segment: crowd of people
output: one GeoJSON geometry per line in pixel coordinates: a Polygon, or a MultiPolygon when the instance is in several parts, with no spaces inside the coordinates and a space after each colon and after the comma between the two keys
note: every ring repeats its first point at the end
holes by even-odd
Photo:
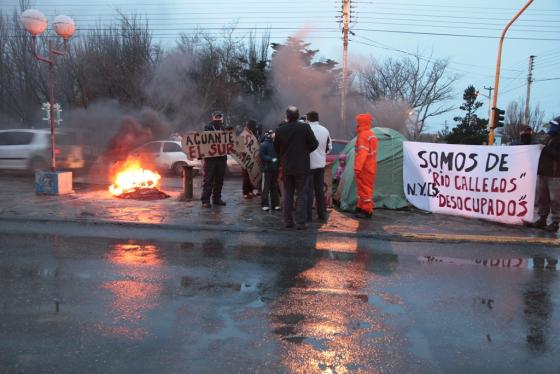
{"type": "MultiPolygon", "coordinates": [[[[324,222],[328,219],[324,185],[326,155],[332,150],[332,142],[328,129],[319,123],[319,113],[312,111],[301,117],[297,107],[289,106],[286,111],[286,119],[273,130],[269,130],[262,134],[255,120],[248,120],[244,127],[260,141],[259,155],[262,178],[261,186],[254,186],[247,171],[243,169],[243,184],[242,189],[244,197],[249,199],[260,193],[262,211],[282,210],[284,223],[287,228],[305,229],[308,222],[313,220],[313,206],[315,206],[318,222],[324,222]]],[[[549,122],[548,132],[544,140],[537,171],[537,211],[539,218],[528,226],[558,232],[560,224],[560,116],[549,122]]],[[[377,163],[377,140],[371,128],[373,119],[369,113],[356,116],[356,136],[354,167],[354,175],[357,189],[358,199],[355,214],[357,218],[371,218],[374,207],[373,196],[377,163]]],[[[213,205],[226,205],[221,194],[225,172],[227,167],[227,156],[205,158],[204,167],[203,190],[201,196],[203,208],[209,208],[213,205]]],[[[232,129],[224,127],[223,112],[214,112],[210,123],[205,127],[204,131],[215,131],[232,129]]],[[[531,127],[522,128],[518,141],[511,145],[527,145],[535,143],[531,127]]]]}
{"type": "MultiPolygon", "coordinates": [[[[248,120],[244,127],[260,141],[259,156],[262,175],[261,188],[254,188],[247,170],[243,170],[243,196],[248,199],[255,197],[254,190],[259,190],[261,195],[261,207],[263,211],[282,210],[285,228],[305,229],[313,219],[313,205],[319,222],[326,222],[328,217],[325,195],[325,179],[326,156],[333,148],[329,130],[319,123],[319,113],[311,111],[301,118],[297,106],[288,106],[285,119],[275,130],[268,130],[262,136],[254,120],[248,120]]],[[[370,113],[357,115],[356,161],[354,168],[358,193],[358,201],[355,216],[359,218],[371,218],[373,210],[373,191],[375,180],[377,148],[377,140],[371,129],[372,120],[370,113]]],[[[225,205],[221,193],[227,162],[226,156],[205,158],[203,169],[204,173],[201,199],[203,208],[209,208],[213,205],[225,205]]],[[[210,123],[205,127],[205,131],[225,130],[222,112],[214,112],[210,123]]]]}

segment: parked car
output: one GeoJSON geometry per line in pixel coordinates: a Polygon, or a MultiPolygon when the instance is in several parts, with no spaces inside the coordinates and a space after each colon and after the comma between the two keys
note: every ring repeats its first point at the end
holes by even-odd
{"type": "Polygon", "coordinates": [[[176,175],[182,176],[183,166],[188,165],[192,166],[199,173],[202,164],[200,160],[189,160],[183,151],[180,141],[166,140],[164,141],[155,141],[149,142],[133,150],[130,154],[153,163],[156,168],[162,171],[174,173],[176,175]]]}
{"type": "Polygon", "coordinates": [[[333,139],[332,142],[332,149],[330,153],[326,155],[326,157],[327,163],[331,163],[335,162],[340,154],[349,142],[350,141],[346,140],[333,139]]]}
{"type": "MultiPolygon", "coordinates": [[[[51,134],[50,129],[8,129],[6,130],[0,130],[0,169],[13,170],[28,170],[33,172],[40,170],[48,170],[51,164],[51,134]]],[[[75,134],[65,132],[58,130],[55,134],[55,147],[56,165],[57,169],[77,169],[85,166],[85,162],[83,148],[76,140],[75,134]]]]}

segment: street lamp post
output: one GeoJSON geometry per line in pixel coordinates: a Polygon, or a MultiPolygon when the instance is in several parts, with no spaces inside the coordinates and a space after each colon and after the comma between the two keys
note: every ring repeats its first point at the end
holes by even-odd
{"type": "MultiPolygon", "coordinates": [[[[529,6],[534,0],[528,0],[521,10],[511,19],[505,27],[501,35],[498,48],[498,53],[497,58],[495,79],[494,88],[494,93],[492,103],[492,112],[497,111],[497,103],[499,91],[500,72],[501,62],[502,49],[505,36],[507,32],[510,27],[515,21],[529,6]]],[[[498,124],[497,121],[497,116],[493,113],[490,126],[488,138],[488,145],[493,145],[494,141],[494,131],[498,124]]]]}
{"type": "MultiPolygon", "coordinates": [[[[64,49],[59,51],[56,47],[56,43],[50,38],[48,42],[48,57],[41,56],[37,49],[37,36],[41,34],[47,29],[48,23],[46,18],[40,10],[32,9],[28,9],[22,13],[20,19],[23,26],[32,36],[32,46],[34,55],[37,60],[47,63],[49,66],[49,90],[50,112],[51,142],[51,170],[52,174],[36,177],[36,188],[37,192],[50,193],[66,193],[67,188],[59,189],[63,185],[67,185],[68,175],[62,175],[62,180],[56,170],[55,137],[55,118],[54,114],[55,106],[55,85],[56,81],[55,58],[57,56],[66,55],[68,48],[68,39],[75,33],[75,24],[71,17],[64,15],[59,15],[54,18],[53,24],[53,28],[57,35],[63,38],[64,49]],[[37,186],[38,180],[44,185],[37,186]],[[61,180],[66,182],[61,184],[61,180]]],[[[70,187],[70,193],[72,182],[71,173],[69,173],[70,187]]]]}

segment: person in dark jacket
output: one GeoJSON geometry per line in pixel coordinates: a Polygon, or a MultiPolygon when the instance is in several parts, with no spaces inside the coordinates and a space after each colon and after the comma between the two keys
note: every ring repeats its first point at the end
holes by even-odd
{"type": "Polygon", "coordinates": [[[295,106],[289,106],[286,111],[287,122],[277,128],[275,133],[274,146],[276,152],[280,158],[283,175],[284,194],[283,197],[283,207],[284,222],[287,227],[294,227],[293,209],[294,193],[297,192],[297,196],[295,216],[296,229],[305,229],[307,218],[307,193],[306,188],[310,171],[310,153],[314,151],[318,146],[318,142],[309,124],[298,122],[299,112],[295,106]]]}
{"type": "Polygon", "coordinates": [[[544,147],[541,152],[538,168],[537,191],[537,202],[539,219],[532,226],[548,229],[548,231],[557,232],[559,228],[560,216],[560,117],[556,117],[555,119],[549,122],[549,128],[548,133],[544,141],[544,147]],[[552,222],[547,227],[547,219],[550,213],[552,222]]]}
{"type": "MultiPolygon", "coordinates": [[[[203,191],[201,197],[202,207],[207,208],[211,208],[210,199],[211,197],[213,205],[219,205],[223,206],[227,204],[221,198],[223,182],[227,166],[227,155],[222,156],[205,158],[203,164],[203,170],[204,174],[203,179],[203,191]]],[[[225,128],[223,122],[223,113],[218,111],[212,112],[212,120],[204,129],[204,131],[216,131],[227,130],[230,128],[225,128]]]]}
{"type": "Polygon", "coordinates": [[[263,212],[271,209],[280,210],[279,201],[278,172],[279,161],[273,145],[274,132],[271,129],[264,134],[259,150],[259,156],[261,163],[261,168],[263,175],[263,187],[261,197],[261,204],[263,212]]]}
{"type": "Polygon", "coordinates": [[[533,131],[532,127],[528,126],[525,126],[521,131],[519,135],[519,138],[512,142],[511,145],[526,145],[535,144],[533,140],[533,131]]]}

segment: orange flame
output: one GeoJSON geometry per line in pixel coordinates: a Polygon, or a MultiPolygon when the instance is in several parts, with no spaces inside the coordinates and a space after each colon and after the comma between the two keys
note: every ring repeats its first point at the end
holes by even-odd
{"type": "Polygon", "coordinates": [[[161,176],[156,172],[142,168],[139,160],[127,160],[115,175],[113,184],[109,188],[110,193],[117,196],[140,188],[155,188],[158,186],[161,176]]]}

